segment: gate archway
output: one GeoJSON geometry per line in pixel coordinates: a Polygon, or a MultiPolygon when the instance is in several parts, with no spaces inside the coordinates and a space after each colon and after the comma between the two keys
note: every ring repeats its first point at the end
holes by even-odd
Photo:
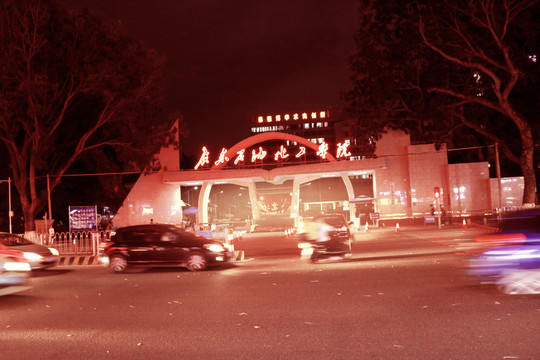
{"type": "MultiPolygon", "coordinates": [[[[318,152],[318,146],[314,143],[302,137],[290,134],[279,132],[267,132],[260,134],[254,135],[239,142],[226,151],[225,157],[231,159],[237,155],[239,151],[263,142],[271,140],[275,140],[292,141],[318,152]]],[[[311,175],[309,176],[294,176],[292,196],[291,197],[291,217],[295,218],[295,223],[298,216],[300,197],[300,185],[307,182],[320,178],[322,175],[311,175]]],[[[198,222],[204,224],[208,224],[209,220],[208,211],[209,198],[213,183],[209,181],[204,181],[202,185],[201,191],[198,202],[198,208],[201,210],[198,215],[198,222]]],[[[232,181],[230,183],[236,184],[248,187],[251,204],[252,218],[257,220],[260,216],[258,207],[256,190],[254,181],[243,183],[232,181]]],[[[342,179],[346,188],[348,198],[352,200],[355,196],[352,184],[346,173],[338,174],[342,179]]],[[[325,159],[332,163],[338,161],[332,154],[327,153],[325,159]]],[[[212,166],[211,170],[222,170],[226,163],[212,166]]],[[[355,212],[355,208],[353,204],[349,210],[352,218],[355,212]]]]}

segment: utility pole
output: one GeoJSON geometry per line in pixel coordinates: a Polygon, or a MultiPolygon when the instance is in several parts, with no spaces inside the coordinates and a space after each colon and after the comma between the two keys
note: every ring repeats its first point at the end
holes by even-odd
{"type": "Polygon", "coordinates": [[[51,200],[50,185],[50,181],[49,174],[47,174],[47,185],[48,203],[48,220],[46,228],[47,232],[49,227],[49,223],[50,221],[50,226],[52,226],[52,211],[51,200]]]}
{"type": "Polygon", "coordinates": [[[498,143],[495,143],[495,147],[496,167],[496,171],[498,182],[498,199],[499,203],[498,205],[499,211],[498,213],[500,217],[500,215],[502,211],[502,185],[501,180],[500,163],[499,158],[498,143]]]}
{"type": "Polygon", "coordinates": [[[8,178],[8,194],[9,212],[9,232],[12,233],[12,221],[13,213],[12,209],[11,192],[11,178],[8,178]]]}

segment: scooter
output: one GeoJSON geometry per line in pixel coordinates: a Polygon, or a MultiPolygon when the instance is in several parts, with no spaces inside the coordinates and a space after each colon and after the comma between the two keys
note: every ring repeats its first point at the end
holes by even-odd
{"type": "Polygon", "coordinates": [[[337,231],[329,231],[330,240],[324,241],[318,241],[314,239],[308,239],[304,236],[297,246],[301,249],[301,259],[308,259],[313,262],[317,262],[321,260],[339,260],[352,255],[352,242],[350,238],[345,239],[341,237],[336,236],[337,231]]]}

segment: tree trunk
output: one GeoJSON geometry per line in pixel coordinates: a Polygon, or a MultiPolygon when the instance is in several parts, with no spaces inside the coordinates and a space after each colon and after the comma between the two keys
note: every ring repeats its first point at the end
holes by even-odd
{"type": "Polygon", "coordinates": [[[524,179],[523,206],[533,206],[536,202],[536,176],[534,170],[534,142],[530,128],[522,131],[522,147],[521,162],[520,164],[524,179]]]}

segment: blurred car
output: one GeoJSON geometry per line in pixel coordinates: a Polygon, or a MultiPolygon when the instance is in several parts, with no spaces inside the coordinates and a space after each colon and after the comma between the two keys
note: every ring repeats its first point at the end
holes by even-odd
{"type": "Polygon", "coordinates": [[[331,233],[331,237],[336,240],[343,241],[352,240],[351,232],[349,226],[349,224],[345,218],[343,214],[325,214],[316,216],[311,219],[304,218],[299,226],[299,229],[296,231],[300,234],[305,234],[309,237],[314,237],[316,232],[317,226],[317,222],[321,221],[331,226],[335,229],[331,233]]]}
{"type": "Polygon", "coordinates": [[[193,271],[202,271],[213,265],[227,263],[232,257],[232,251],[223,243],[206,238],[172,225],[162,224],[148,224],[120,228],[112,235],[110,240],[105,243],[100,258],[101,262],[108,266],[110,271],[116,273],[124,272],[129,267],[143,266],[148,267],[179,266],[184,266],[193,271]]]}
{"type": "Polygon", "coordinates": [[[0,249],[0,295],[6,295],[22,291],[31,287],[25,285],[30,274],[31,269],[29,264],[25,259],[23,253],[15,250],[4,249],[0,249]]]}
{"type": "Polygon", "coordinates": [[[57,265],[59,261],[59,253],[56,249],[34,243],[20,236],[9,233],[0,233],[0,249],[7,249],[16,250],[22,252],[25,258],[29,263],[32,269],[45,269],[57,265]]]}
{"type": "MultiPolygon", "coordinates": [[[[478,246],[477,250],[469,253],[465,260],[465,267],[464,272],[467,277],[481,283],[496,283],[500,289],[507,293],[518,293],[526,288],[530,291],[535,287],[533,279],[538,278],[536,270],[540,269],[540,208],[534,208],[510,213],[504,216],[499,223],[499,229],[498,233],[478,236],[476,240],[478,246]],[[527,284],[519,291],[520,276],[524,277],[521,282],[527,284]]],[[[540,291],[540,285],[536,288],[540,291]]]]}
{"type": "Polygon", "coordinates": [[[506,272],[495,282],[500,291],[506,294],[512,295],[535,294],[540,294],[540,269],[514,269],[506,272]]]}

